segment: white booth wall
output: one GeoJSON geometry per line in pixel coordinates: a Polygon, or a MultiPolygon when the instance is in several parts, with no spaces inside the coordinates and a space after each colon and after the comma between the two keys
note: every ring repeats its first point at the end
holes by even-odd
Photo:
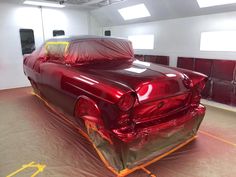
{"type": "Polygon", "coordinates": [[[67,35],[78,35],[89,34],[89,25],[92,23],[95,29],[96,25],[94,21],[90,22],[90,17],[88,12],[75,9],[58,9],[42,8],[12,4],[4,3],[0,3],[0,46],[0,90],[5,89],[21,87],[28,86],[29,83],[23,72],[22,66],[23,58],[21,48],[19,29],[33,29],[35,38],[36,48],[40,47],[44,41],[48,39],[53,37],[53,30],[64,30],[67,35]]]}
{"type": "Polygon", "coordinates": [[[220,31],[227,31],[232,30],[236,31],[236,12],[231,12],[229,13],[225,13],[192,17],[175,19],[144,23],[116,26],[104,27],[103,32],[106,30],[111,30],[111,34],[114,36],[126,38],[131,35],[136,35],[155,34],[155,39],[154,50],[136,50],[135,52],[138,54],[144,54],[165,55],[170,56],[170,66],[176,66],[178,56],[193,57],[207,58],[218,59],[227,59],[236,60],[236,52],[212,52],[200,51],[201,32],[220,31]]]}

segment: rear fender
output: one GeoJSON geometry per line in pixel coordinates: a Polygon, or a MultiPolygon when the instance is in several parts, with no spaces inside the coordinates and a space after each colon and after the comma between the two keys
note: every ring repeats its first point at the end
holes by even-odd
{"type": "MultiPolygon", "coordinates": [[[[106,129],[103,121],[101,118],[101,114],[99,109],[96,103],[91,99],[85,96],[80,96],[77,101],[76,104],[74,112],[74,116],[83,120],[86,127],[89,135],[90,135],[91,130],[98,132],[101,136],[103,138],[109,142],[111,145],[112,143],[112,141],[110,135],[106,129]]],[[[93,140],[93,137],[89,137],[92,138],[93,140]]]]}
{"type": "Polygon", "coordinates": [[[76,118],[80,118],[84,120],[85,121],[87,121],[95,123],[101,126],[103,126],[103,121],[101,120],[101,116],[100,111],[96,103],[91,99],[86,96],[81,96],[77,99],[74,110],[74,115],[76,118]]]}

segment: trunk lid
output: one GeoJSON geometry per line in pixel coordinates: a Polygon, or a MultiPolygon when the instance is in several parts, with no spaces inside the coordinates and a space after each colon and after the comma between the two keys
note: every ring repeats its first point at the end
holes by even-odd
{"type": "Polygon", "coordinates": [[[136,60],[129,62],[124,62],[114,61],[98,64],[100,63],[82,66],[78,67],[83,70],[84,69],[88,73],[96,76],[97,77],[99,76],[121,85],[121,86],[125,86],[136,92],[138,99],[140,103],[153,102],[151,101],[159,100],[164,98],[171,97],[179,95],[184,94],[189,91],[184,81],[187,79],[185,75],[179,72],[167,67],[146,62],[143,62],[136,60]]]}

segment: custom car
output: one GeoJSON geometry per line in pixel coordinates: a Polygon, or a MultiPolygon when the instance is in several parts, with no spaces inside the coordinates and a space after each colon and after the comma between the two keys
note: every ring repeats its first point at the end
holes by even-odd
{"type": "Polygon", "coordinates": [[[131,42],[125,39],[110,37],[86,36],[77,36],[75,37],[59,37],[48,40],[38,49],[29,55],[25,55],[23,65],[25,74],[31,83],[34,90],[38,95],[70,116],[78,123],[78,126],[84,125],[84,130],[90,137],[92,141],[112,167],[118,171],[121,171],[127,168],[132,168],[158,156],[170,150],[195,136],[203,118],[205,113],[205,107],[200,104],[201,94],[207,80],[205,75],[187,70],[140,61],[134,58],[134,53],[131,42]]]}

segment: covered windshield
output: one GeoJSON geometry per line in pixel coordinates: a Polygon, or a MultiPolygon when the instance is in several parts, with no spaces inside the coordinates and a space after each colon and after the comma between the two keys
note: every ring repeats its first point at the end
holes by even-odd
{"type": "Polygon", "coordinates": [[[129,59],[133,58],[134,54],[131,42],[127,40],[115,38],[95,38],[97,39],[92,39],[80,40],[72,42],[66,55],[66,62],[74,64],[73,63],[77,64],[82,63],[89,63],[98,61],[109,60],[125,59],[129,60],[129,59]]]}

